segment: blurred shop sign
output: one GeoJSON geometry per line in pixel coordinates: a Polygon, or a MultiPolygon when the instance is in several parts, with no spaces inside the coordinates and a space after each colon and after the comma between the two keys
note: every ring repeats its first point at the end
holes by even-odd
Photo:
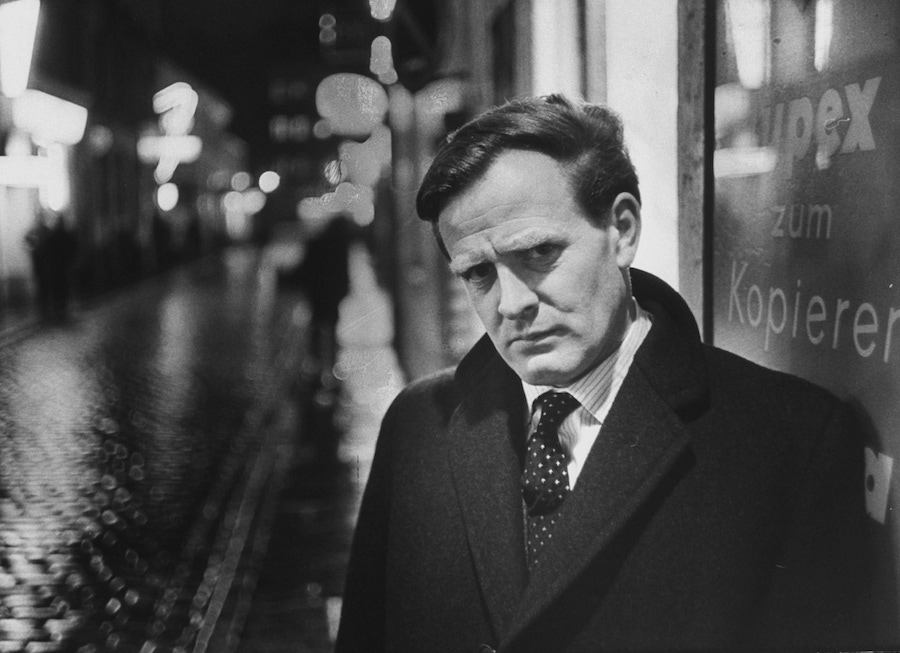
{"type": "Polygon", "coordinates": [[[197,160],[202,150],[202,142],[200,138],[192,135],[176,136],[171,136],[151,134],[145,134],[140,137],[137,144],[139,158],[145,163],[157,163],[165,159],[171,159],[181,163],[189,163],[197,160]]]}
{"type": "Polygon", "coordinates": [[[45,185],[52,175],[52,167],[50,159],[46,157],[33,155],[7,155],[0,157],[0,186],[37,188],[45,185]]]}
{"type": "Polygon", "coordinates": [[[158,129],[160,133],[145,133],[138,141],[138,154],[142,161],[157,164],[154,175],[157,184],[163,184],[171,180],[179,164],[192,162],[198,159],[202,150],[202,142],[200,138],[189,134],[192,129],[199,102],[199,95],[187,82],[173,82],[153,95],[153,108],[158,117],[158,129]]]}
{"type": "Polygon", "coordinates": [[[7,97],[17,97],[26,91],[30,73],[40,10],[40,0],[15,0],[7,2],[0,2],[0,92],[7,97]]]}
{"type": "Polygon", "coordinates": [[[84,136],[88,113],[86,108],[74,103],[34,89],[28,89],[13,100],[12,107],[13,124],[31,135],[35,142],[46,142],[73,145],[79,143],[84,136]]]}

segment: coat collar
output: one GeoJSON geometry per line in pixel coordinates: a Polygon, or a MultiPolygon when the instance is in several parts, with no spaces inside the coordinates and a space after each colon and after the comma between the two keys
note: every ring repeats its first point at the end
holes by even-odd
{"type": "Polygon", "coordinates": [[[529,581],[524,556],[524,530],[519,482],[524,447],[527,410],[519,379],[502,360],[487,337],[480,340],[458,367],[456,377],[464,396],[452,419],[450,435],[462,446],[451,447],[451,464],[473,559],[496,633],[504,642],[512,642],[576,580],[588,564],[611,542],[669,473],[690,441],[683,423],[706,405],[708,392],[702,344],[690,311],[674,290],[652,275],[632,270],[633,291],[640,304],[654,315],[654,325],[638,352],[579,479],[558,520],[552,548],[545,555],[529,581]]]}

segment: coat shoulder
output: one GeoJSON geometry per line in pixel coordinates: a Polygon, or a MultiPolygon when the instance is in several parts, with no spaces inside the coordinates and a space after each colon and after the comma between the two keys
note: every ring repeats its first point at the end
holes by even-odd
{"type": "Polygon", "coordinates": [[[728,424],[731,430],[764,446],[780,449],[792,442],[795,446],[814,447],[824,433],[832,429],[843,431],[844,437],[857,441],[860,436],[858,418],[853,408],[828,390],[807,380],[791,374],[767,368],[727,351],[705,346],[710,393],[710,417],[717,416],[716,422],[720,425],[728,424]]]}
{"type": "Polygon", "coordinates": [[[772,369],[725,350],[710,346],[704,345],[705,354],[711,385],[722,392],[735,393],[749,403],[754,400],[767,401],[776,397],[778,402],[819,404],[823,406],[841,404],[840,399],[828,390],[812,382],[793,374],[772,369]]]}
{"type": "Polygon", "coordinates": [[[447,368],[412,382],[403,389],[393,401],[385,417],[385,424],[394,424],[398,421],[409,422],[431,421],[436,418],[445,423],[461,401],[462,394],[455,380],[453,368],[447,368]]]}

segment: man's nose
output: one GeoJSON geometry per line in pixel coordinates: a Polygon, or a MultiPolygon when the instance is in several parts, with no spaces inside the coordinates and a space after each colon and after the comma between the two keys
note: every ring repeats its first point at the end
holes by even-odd
{"type": "Polygon", "coordinates": [[[513,271],[500,265],[497,271],[500,296],[498,311],[505,319],[520,319],[526,316],[535,309],[538,303],[538,298],[536,294],[526,281],[521,278],[513,271]]]}

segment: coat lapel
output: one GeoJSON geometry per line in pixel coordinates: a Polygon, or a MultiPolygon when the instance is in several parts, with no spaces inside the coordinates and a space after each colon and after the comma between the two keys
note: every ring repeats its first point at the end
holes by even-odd
{"type": "Polygon", "coordinates": [[[494,358],[464,396],[450,423],[450,463],[471,554],[483,595],[497,637],[501,637],[518,606],[527,581],[521,499],[519,484],[525,435],[525,401],[518,379],[500,360],[494,358]]]}

